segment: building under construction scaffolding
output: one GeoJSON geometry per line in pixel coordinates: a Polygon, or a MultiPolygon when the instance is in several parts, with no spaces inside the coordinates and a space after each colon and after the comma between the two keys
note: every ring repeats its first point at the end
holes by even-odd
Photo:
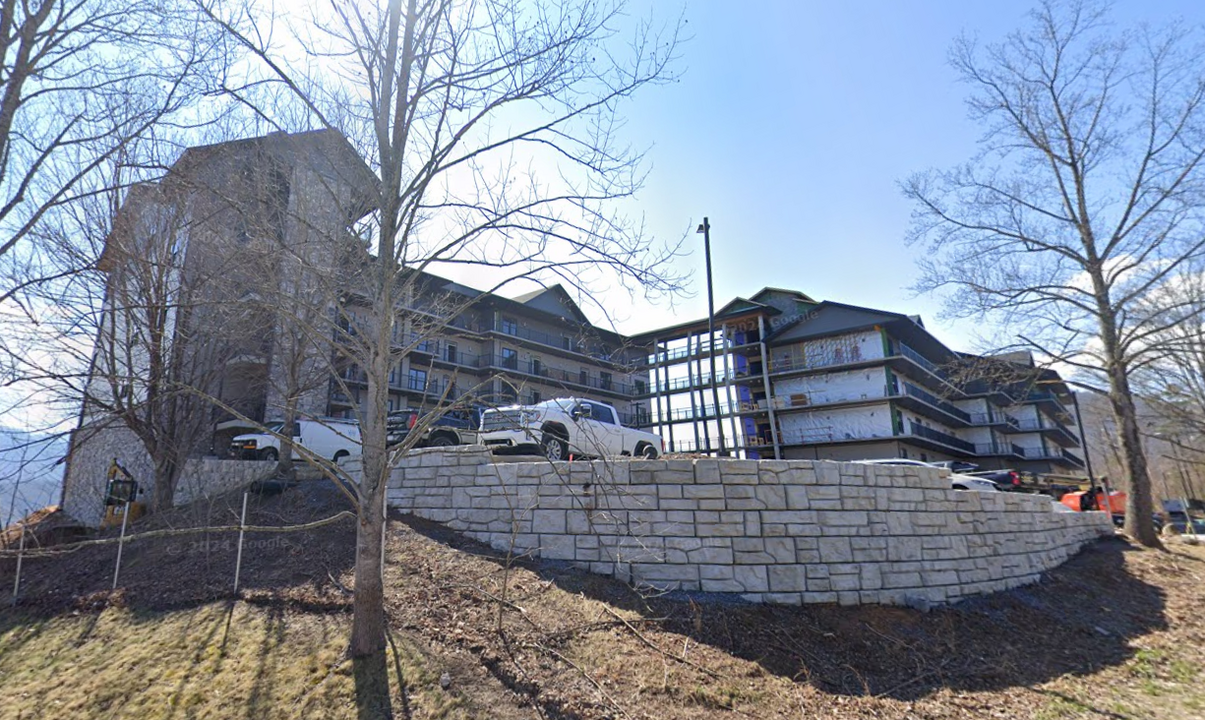
{"type": "Polygon", "coordinates": [[[649,348],[648,414],[643,425],[661,434],[669,451],[740,455],[749,458],[851,459],[902,457],[926,460],[967,460],[984,467],[1009,467],[1037,472],[1079,472],[1084,462],[1072,451],[1083,444],[1073,428],[1070,390],[1053,371],[1039,371],[1027,354],[985,359],[952,351],[926,331],[919,318],[814,299],[798,291],[767,288],[748,299],[738,297],[717,311],[711,337],[707,318],[649,332],[632,340],[649,348]]]}

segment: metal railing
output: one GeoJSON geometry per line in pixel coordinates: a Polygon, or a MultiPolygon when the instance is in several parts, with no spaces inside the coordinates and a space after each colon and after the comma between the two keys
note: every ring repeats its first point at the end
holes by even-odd
{"type": "Polygon", "coordinates": [[[1020,447],[1011,443],[997,442],[975,444],[975,454],[983,456],[993,456],[998,455],[1024,457],[1020,447]]]}
{"type": "Polygon", "coordinates": [[[1016,419],[1006,414],[1000,413],[972,413],[970,416],[970,423],[975,426],[984,426],[1002,424],[1007,426],[1012,429],[1019,429],[1019,424],[1016,419]]]}
{"type": "Polygon", "coordinates": [[[919,399],[951,416],[958,418],[964,422],[970,423],[972,419],[970,415],[948,402],[926,391],[920,389],[908,383],[904,383],[904,394],[911,397],[919,399]]]}
{"type": "Polygon", "coordinates": [[[910,421],[910,429],[912,435],[923,438],[962,450],[968,453],[975,453],[975,445],[952,435],[918,424],[914,421],[910,421]]]}
{"type": "Polygon", "coordinates": [[[1063,459],[1078,466],[1082,467],[1086,464],[1082,459],[1067,450],[1063,449],[1061,452],[1063,459]]]}

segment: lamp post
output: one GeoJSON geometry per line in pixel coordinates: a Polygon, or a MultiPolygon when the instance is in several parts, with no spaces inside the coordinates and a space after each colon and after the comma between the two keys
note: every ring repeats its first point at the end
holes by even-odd
{"type": "Polygon", "coordinates": [[[703,223],[698,227],[697,233],[704,235],[707,285],[708,297],[708,319],[710,374],[717,429],[717,437],[719,441],[719,455],[724,456],[728,455],[723,433],[723,426],[720,415],[720,405],[716,374],[714,320],[715,313],[710,246],[710,226],[708,218],[704,217],[703,223]]]}

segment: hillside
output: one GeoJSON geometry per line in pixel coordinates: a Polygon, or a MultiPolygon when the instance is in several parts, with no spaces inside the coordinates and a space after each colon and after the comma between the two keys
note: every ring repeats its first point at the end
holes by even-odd
{"type": "Polygon", "coordinates": [[[66,438],[44,436],[0,427],[0,527],[35,510],[58,502],[62,478],[62,466],[59,462],[66,451],[66,438]]]}
{"type": "MultiPolygon", "coordinates": [[[[388,666],[396,716],[422,718],[921,718],[988,716],[1016,718],[1205,718],[1200,648],[1205,646],[1200,610],[1205,597],[1205,549],[1175,544],[1171,553],[1136,550],[1121,541],[1101,541],[1038,585],[925,613],[901,608],[757,607],[710,598],[649,597],[611,580],[548,563],[511,562],[482,546],[412,518],[394,517],[389,527],[388,602],[394,651],[388,666]]],[[[341,657],[350,622],[348,598],[338,586],[350,584],[350,519],[309,532],[255,538],[244,558],[245,588],[239,601],[226,600],[235,554],[224,536],[196,542],[143,540],[127,547],[122,591],[111,595],[112,546],[31,562],[21,605],[0,619],[0,717],[226,718],[357,717],[356,684],[375,669],[355,667],[341,657]]],[[[253,504],[253,523],[301,523],[340,510],[338,493],[315,482],[253,504]]],[[[231,519],[239,497],[155,521],[158,526],[231,519]]],[[[11,587],[12,561],[1,562],[0,587],[11,587]]]]}

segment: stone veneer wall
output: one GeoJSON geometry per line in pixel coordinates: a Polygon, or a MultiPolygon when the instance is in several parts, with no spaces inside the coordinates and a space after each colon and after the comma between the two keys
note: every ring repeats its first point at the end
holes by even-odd
{"type": "MultiPolygon", "coordinates": [[[[85,426],[73,434],[67,468],[64,478],[63,508],[66,513],[87,526],[98,527],[104,515],[104,501],[108,484],[107,473],[112,459],[117,458],[139,483],[144,492],[140,500],[148,503],[153,487],[154,467],[140,440],[124,425],[111,423],[85,426]]],[[[276,463],[260,461],[242,461],[204,457],[188,459],[175,490],[174,504],[181,505],[227,492],[273,473],[276,463]]]]}
{"type": "Polygon", "coordinates": [[[476,447],[417,451],[402,460],[387,488],[389,506],[444,524],[503,550],[514,550],[567,561],[641,585],[678,590],[735,593],[750,601],[793,604],[821,602],[910,604],[919,601],[940,603],[1035,582],[1042,572],[1061,564],[1088,542],[1113,530],[1104,513],[1055,513],[1047,496],[952,491],[943,471],[914,467],[862,465],[821,461],[677,460],[553,463],[547,461],[495,463],[484,448],[476,447]]]}

